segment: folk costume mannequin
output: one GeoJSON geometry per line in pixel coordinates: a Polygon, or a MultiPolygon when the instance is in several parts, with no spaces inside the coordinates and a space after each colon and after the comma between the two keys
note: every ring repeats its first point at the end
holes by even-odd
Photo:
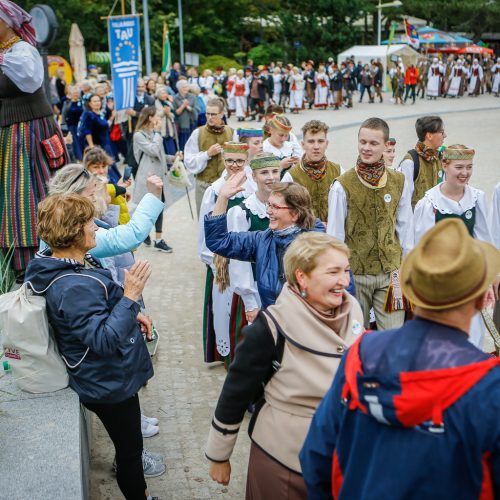
{"type": "Polygon", "coordinates": [[[317,120],[313,120],[306,123],[302,129],[303,136],[302,145],[304,153],[298,164],[294,165],[289,171],[293,181],[304,186],[308,191],[311,196],[314,215],[320,219],[326,225],[328,214],[328,199],[330,188],[335,179],[344,172],[338,164],[328,161],[325,155],[329,143],[327,138],[328,126],[323,122],[317,120]]]}
{"type": "Polygon", "coordinates": [[[251,172],[247,165],[248,144],[226,142],[224,146],[222,157],[226,168],[220,178],[205,191],[200,210],[198,245],[199,256],[201,260],[207,267],[207,275],[206,279],[203,324],[204,359],[207,363],[221,360],[229,354],[229,318],[232,293],[223,282],[225,278],[221,274],[222,257],[216,256],[206,247],[204,222],[205,216],[213,210],[219,195],[219,191],[229,176],[239,172],[247,171],[247,178],[242,190],[237,193],[229,200],[228,206],[238,205],[244,198],[249,196],[253,191],[252,185],[249,181],[251,172]]]}
{"type": "Polygon", "coordinates": [[[224,170],[224,161],[222,157],[223,144],[232,140],[233,134],[232,128],[224,124],[223,120],[224,110],[224,104],[221,98],[213,98],[208,100],[206,109],[207,123],[193,132],[186,144],[184,151],[184,162],[187,170],[195,176],[196,182],[195,195],[198,214],[200,214],[200,208],[206,189],[214,182],[219,179],[224,170]]]}
{"type": "Polygon", "coordinates": [[[386,168],[383,158],[383,152],[389,139],[389,129],[386,122],[378,118],[370,118],[361,125],[358,136],[358,147],[359,155],[356,167],[348,171],[336,179],[330,191],[328,223],[327,232],[346,243],[351,251],[351,265],[356,287],[356,294],[364,313],[365,327],[369,328],[370,318],[370,307],[374,309],[376,321],[379,329],[389,329],[401,326],[404,319],[404,311],[408,306],[401,292],[399,281],[399,272],[402,256],[410,251],[413,245],[413,215],[411,209],[409,188],[403,174],[386,168]]]}
{"type": "MultiPolygon", "coordinates": [[[[446,180],[426,192],[424,198],[417,203],[414,215],[415,243],[418,243],[425,233],[441,220],[448,218],[457,218],[463,221],[470,235],[476,239],[492,244],[493,240],[488,219],[488,208],[484,192],[469,185],[473,170],[473,160],[475,151],[464,146],[457,144],[446,148],[443,157],[443,167],[446,174],[446,180]]],[[[469,340],[477,347],[481,349],[485,331],[485,326],[479,313],[473,319],[469,333],[469,340]]]]}
{"type": "Polygon", "coordinates": [[[418,141],[414,149],[410,150],[405,156],[397,169],[405,175],[410,192],[412,209],[414,209],[417,202],[424,196],[425,192],[442,181],[443,175],[442,166],[439,151],[446,137],[443,120],[438,116],[425,116],[418,119],[415,125],[418,141]]]}
{"type": "Polygon", "coordinates": [[[35,31],[31,23],[31,16],[16,4],[8,0],[1,0],[0,8],[0,129],[0,255],[12,247],[14,251],[11,266],[16,271],[23,273],[29,261],[36,253],[38,246],[35,215],[38,203],[46,197],[48,190],[48,183],[54,172],[70,161],[60,129],[53,117],[53,112],[43,90],[44,72],[41,56],[36,49],[35,31]]]}

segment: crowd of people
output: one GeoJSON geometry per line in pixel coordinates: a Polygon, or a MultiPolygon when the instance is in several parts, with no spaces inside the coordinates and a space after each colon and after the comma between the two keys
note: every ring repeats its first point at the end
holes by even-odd
{"type": "MultiPolygon", "coordinates": [[[[415,123],[416,141],[399,165],[393,165],[398,138],[391,137],[389,124],[377,116],[363,121],[357,135],[358,160],[345,168],[327,159],[329,128],[322,120],[312,119],[302,126],[300,142],[284,112],[288,108],[298,113],[305,101],[312,107],[352,105],[353,92],[382,100],[378,62],[363,67],[348,61],[338,69],[343,87],[332,97],[330,66],[316,69],[311,61],[302,68],[245,68],[248,101],[236,101],[237,71],[232,89],[224,72],[183,75],[177,63],[166,79],[159,75],[139,81],[134,108],[116,113],[109,84],[86,81],[78,87],[55,86],[65,94],[50,104],[42,88],[43,73],[29,14],[9,0],[0,0],[1,165],[2,248],[15,246],[14,266],[31,286],[45,294],[47,315],[59,350],[68,365],[69,383],[84,407],[98,416],[114,444],[116,480],[124,498],[153,500],[145,480],[165,473],[163,457],[144,448],[143,439],[158,434],[158,419],[144,415],[138,392],[154,375],[147,344],[155,330],[142,294],[152,271],[150,263],[134,258],[134,252],[155,230],[155,248],[172,252],[162,237],[167,166],[181,158],[194,178],[198,216],[198,254],[206,269],[202,337],[205,363],[224,362],[227,373],[208,432],[206,451],[210,478],[227,485],[231,476],[230,460],[245,412],[252,413],[246,497],[251,500],[349,498],[391,497],[494,498],[500,489],[499,357],[482,310],[498,303],[500,264],[500,182],[496,185],[491,205],[482,191],[471,186],[475,150],[460,143],[443,148],[446,132],[440,116],[421,116],[415,123]],[[231,109],[241,118],[265,119],[262,127],[233,129],[226,122],[231,109]],[[285,78],[290,79],[288,102],[285,78]],[[352,74],[359,67],[359,81],[352,74]]],[[[413,66],[403,98],[396,90],[395,101],[408,99],[420,79],[413,66]]],[[[427,95],[435,85],[435,62],[428,69],[427,95]]],[[[471,90],[483,81],[472,65],[471,90]]],[[[397,61],[394,76],[400,80],[403,70],[397,61]]]]}

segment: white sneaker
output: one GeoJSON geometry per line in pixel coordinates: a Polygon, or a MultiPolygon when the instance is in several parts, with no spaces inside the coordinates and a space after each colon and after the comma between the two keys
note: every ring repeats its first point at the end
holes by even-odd
{"type": "Polygon", "coordinates": [[[141,421],[141,429],[142,435],[144,438],[148,438],[154,436],[159,433],[159,427],[157,426],[151,425],[149,422],[145,421],[141,421]]]}
{"type": "Polygon", "coordinates": [[[159,422],[160,421],[156,418],[152,417],[148,417],[143,414],[141,414],[141,422],[142,422],[146,421],[152,425],[157,426],[159,422]]]}

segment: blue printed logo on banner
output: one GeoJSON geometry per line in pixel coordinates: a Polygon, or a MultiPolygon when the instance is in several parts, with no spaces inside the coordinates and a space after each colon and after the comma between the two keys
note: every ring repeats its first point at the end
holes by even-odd
{"type": "Polygon", "coordinates": [[[115,104],[115,109],[119,110],[131,108],[134,106],[137,82],[140,74],[140,28],[138,16],[119,16],[108,18],[108,30],[109,46],[111,61],[111,68],[114,92],[115,104]]]}

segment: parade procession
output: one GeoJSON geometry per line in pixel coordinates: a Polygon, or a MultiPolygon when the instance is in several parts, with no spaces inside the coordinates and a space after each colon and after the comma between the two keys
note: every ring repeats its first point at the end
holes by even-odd
{"type": "Polygon", "coordinates": [[[459,6],[444,1],[343,2],[314,6],[304,0],[248,6],[241,0],[214,2],[104,1],[53,0],[52,4],[0,0],[0,499],[143,500],[237,499],[256,500],[500,500],[500,161],[497,149],[500,125],[500,3],[474,0],[459,6]]]}

